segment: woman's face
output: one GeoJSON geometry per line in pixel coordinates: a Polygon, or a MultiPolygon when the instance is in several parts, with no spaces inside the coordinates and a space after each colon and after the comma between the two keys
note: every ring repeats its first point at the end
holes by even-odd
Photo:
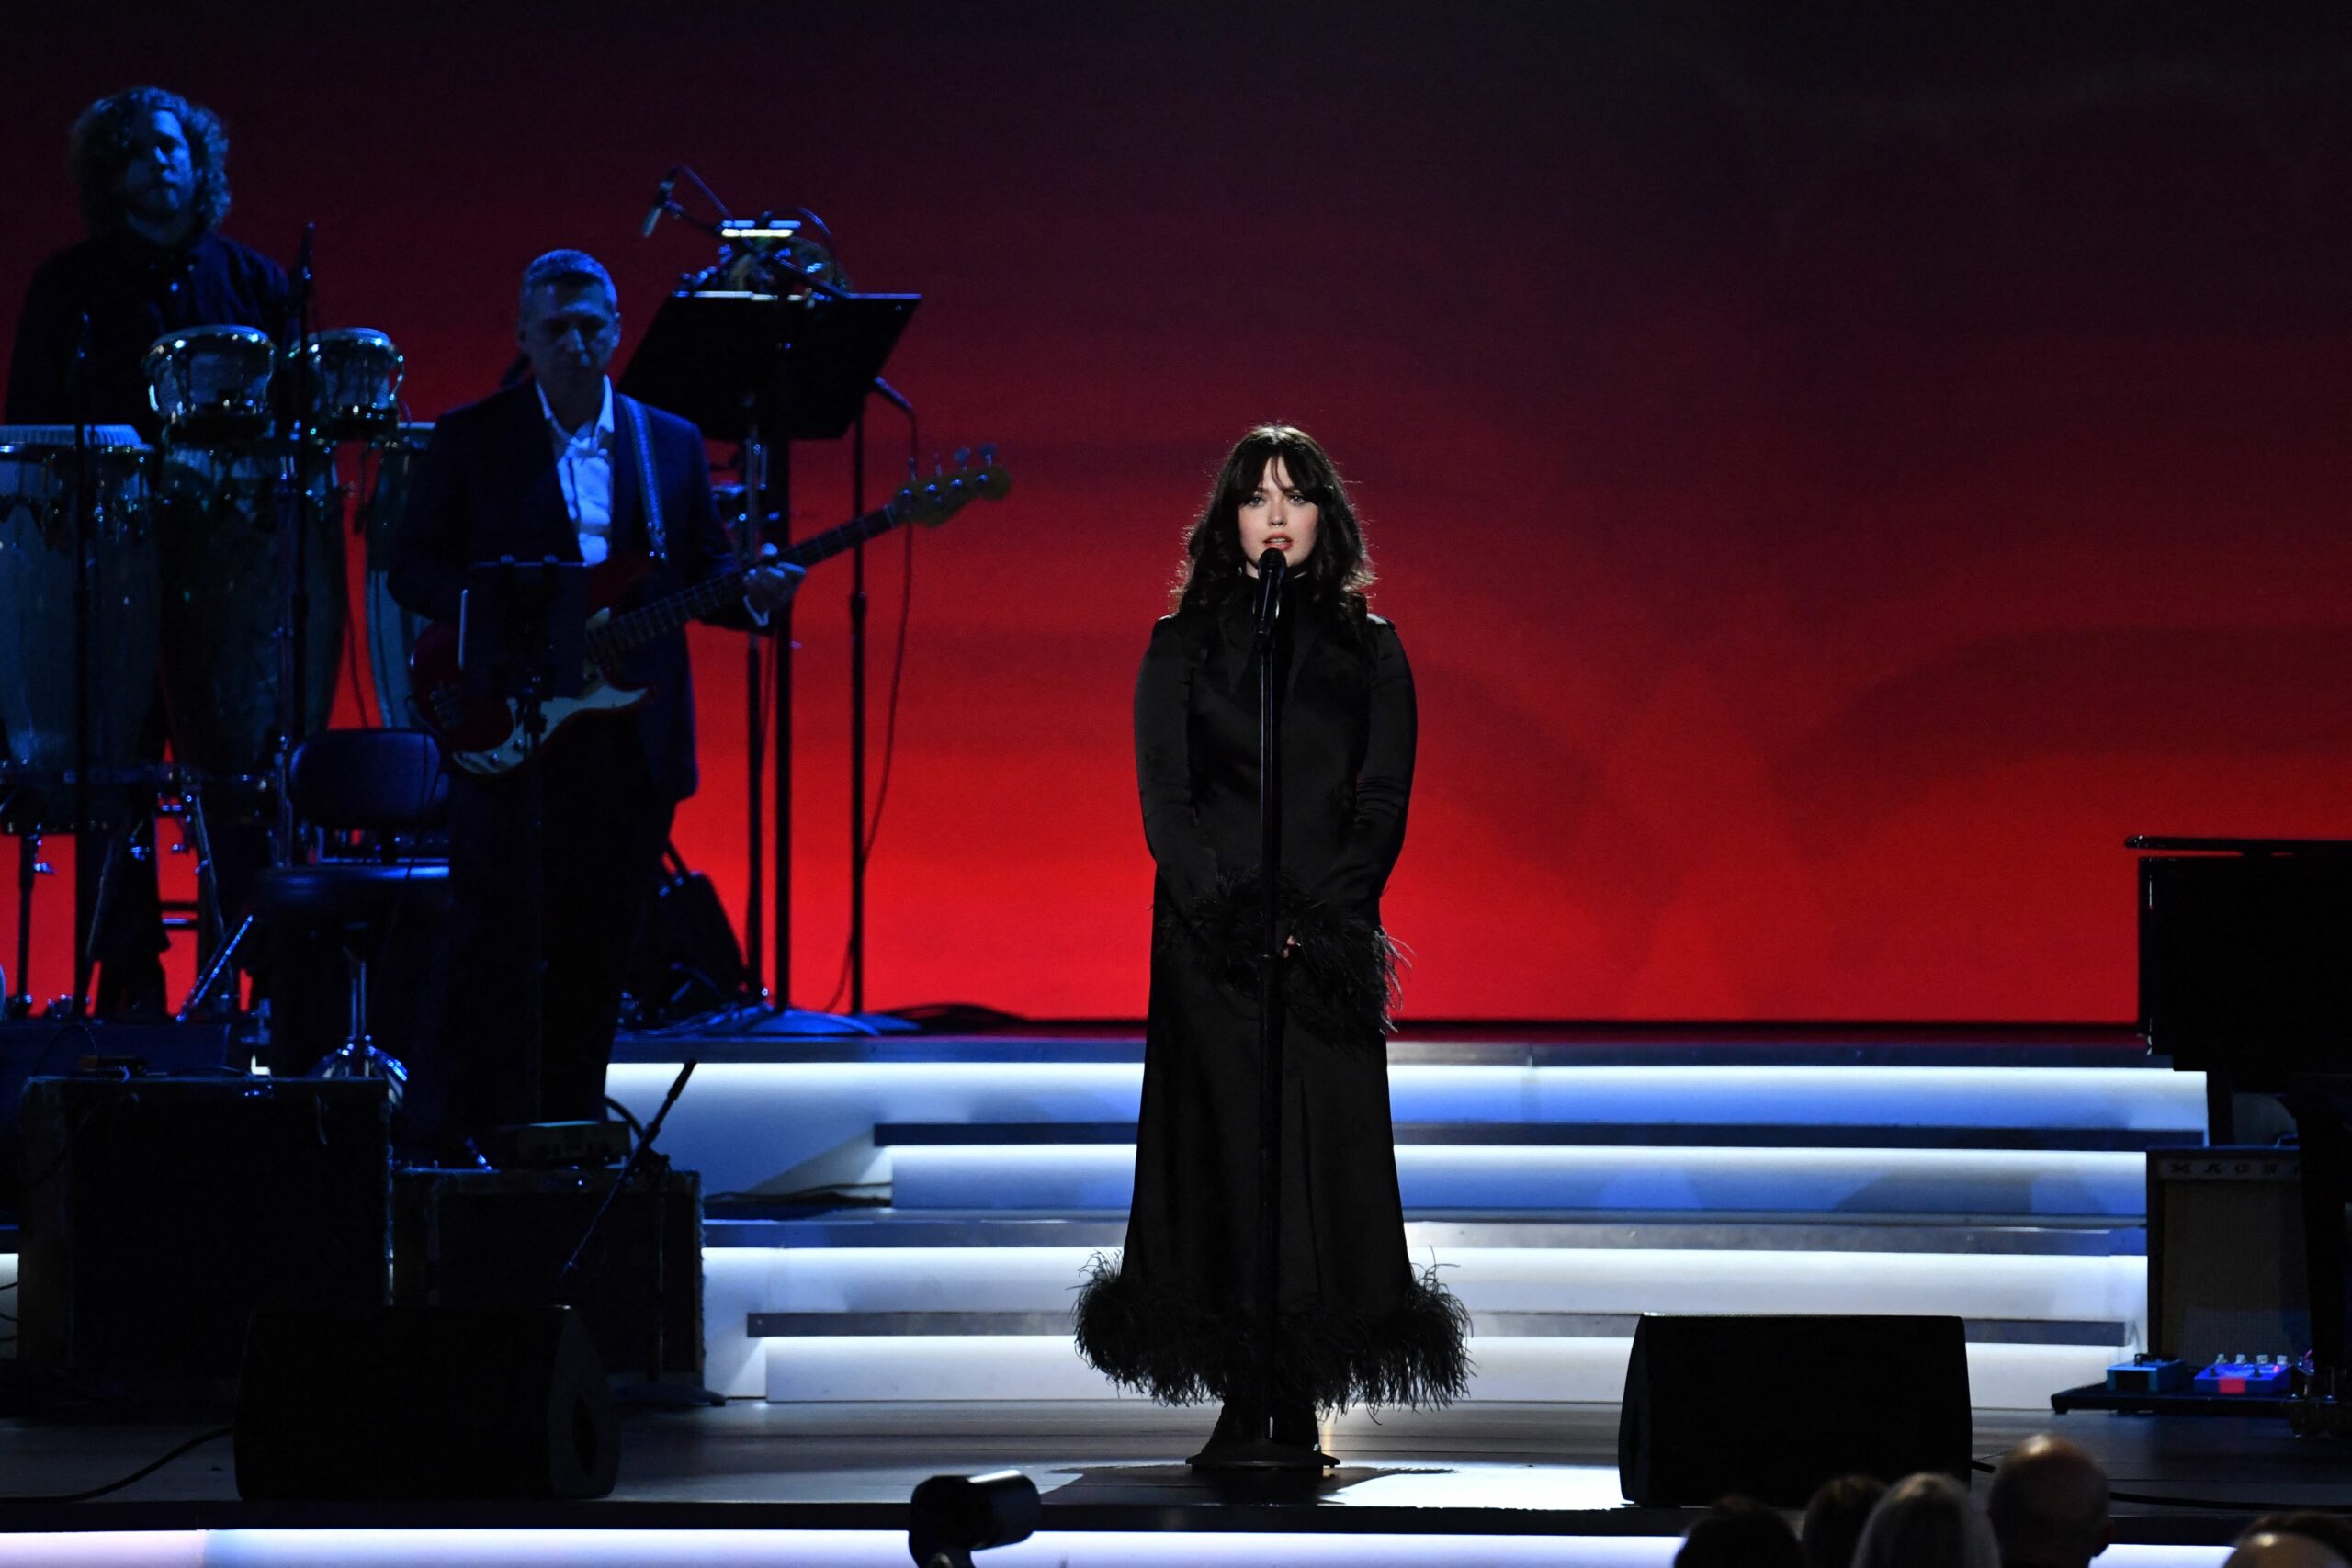
{"type": "Polygon", "coordinates": [[[1288,567],[1295,569],[1311,554],[1316,542],[1320,509],[1295,487],[1280,455],[1268,459],[1253,493],[1241,502],[1238,511],[1239,539],[1250,576],[1256,577],[1258,558],[1269,547],[1281,551],[1288,567]]]}

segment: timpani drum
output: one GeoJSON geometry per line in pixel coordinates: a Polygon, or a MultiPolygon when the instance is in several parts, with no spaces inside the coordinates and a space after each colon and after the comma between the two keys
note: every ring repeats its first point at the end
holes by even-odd
{"type": "Polygon", "coordinates": [[[151,405],[160,418],[165,440],[182,447],[238,446],[259,439],[270,427],[269,388],[277,349],[266,333],[249,327],[215,325],[188,328],[159,336],[146,351],[141,363],[151,405]]]}
{"type": "Polygon", "coordinates": [[[371,329],[338,329],[316,333],[306,349],[309,379],[307,422],[311,434],[326,440],[373,440],[392,434],[400,422],[399,392],[405,361],[387,334],[371,329]]]}
{"type": "Polygon", "coordinates": [[[0,425],[0,715],[15,777],[4,813],[12,829],[71,830],[74,825],[64,776],[74,766],[80,706],[75,652],[76,522],[85,518],[90,537],[90,763],[95,771],[129,769],[140,762],[139,739],[154,691],[157,655],[158,555],[148,502],[149,451],[131,426],[89,426],[86,450],[77,447],[75,427],[0,425]]]}

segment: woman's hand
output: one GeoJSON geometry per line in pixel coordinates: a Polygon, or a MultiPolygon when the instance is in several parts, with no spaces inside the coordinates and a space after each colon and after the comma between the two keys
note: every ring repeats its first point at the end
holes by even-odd
{"type": "Polygon", "coordinates": [[[1294,934],[1285,936],[1280,956],[1285,960],[1293,956],[1299,947],[1298,938],[1294,934]]]}

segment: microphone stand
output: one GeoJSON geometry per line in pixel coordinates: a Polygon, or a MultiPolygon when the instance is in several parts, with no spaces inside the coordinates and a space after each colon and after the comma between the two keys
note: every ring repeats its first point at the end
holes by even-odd
{"type": "MultiPolygon", "coordinates": [[[[867,731],[867,607],[865,542],[861,540],[854,549],[851,606],[851,890],[848,1010],[854,1017],[865,1012],[866,940],[865,902],[869,827],[865,811],[867,731]]],[[[863,399],[854,430],[852,515],[863,515],[865,510],[865,402],[863,399]]],[[[876,376],[869,391],[884,398],[906,416],[910,428],[910,474],[913,473],[916,418],[913,403],[887,381],[876,376]]]]}
{"type": "MultiPolygon", "coordinates": [[[[850,899],[848,949],[848,1012],[854,1017],[865,1011],[866,708],[867,694],[866,662],[868,598],[865,582],[865,545],[862,536],[853,551],[853,578],[849,606],[850,634],[850,899]]],[[[865,511],[865,399],[862,397],[852,432],[852,517],[863,516],[865,511]]]]}
{"type": "MultiPolygon", "coordinates": [[[[766,637],[746,636],[747,866],[744,941],[749,969],[755,977],[763,974],[763,950],[774,953],[766,1000],[775,1015],[787,1019],[791,1011],[793,788],[793,606],[787,603],[771,616],[766,637]],[[774,745],[775,775],[772,791],[763,790],[764,741],[774,745]],[[768,844],[762,819],[763,805],[772,810],[773,845],[768,844]],[[767,717],[774,735],[763,733],[763,658],[767,717]]],[[[791,543],[792,386],[786,375],[754,401],[745,451],[745,491],[752,506],[737,547],[742,559],[753,559],[762,543],[791,543]]],[[[680,164],[666,171],[640,227],[640,237],[650,237],[664,218],[673,219],[729,246],[752,237],[746,230],[769,228],[772,220],[706,220],[687,210],[673,196],[681,176],[691,180],[723,215],[727,207],[693,169],[680,164]]],[[[851,299],[847,289],[791,264],[790,258],[747,247],[739,258],[762,286],[782,299],[797,295],[839,300],[851,299]]],[[[862,949],[862,908],[852,941],[862,949]]],[[[801,218],[821,231],[822,222],[802,209],[801,218]]],[[[862,599],[853,598],[854,615],[863,616],[862,599]]],[[[855,988],[862,993],[862,957],[855,988]]]]}
{"type": "Polygon", "coordinates": [[[1279,623],[1288,565],[1281,551],[1267,549],[1257,560],[1260,591],[1254,638],[1259,677],[1259,793],[1261,901],[1257,975],[1260,1065],[1257,1166],[1258,1215],[1256,1256],[1258,1410],[1253,1427],[1243,1442],[1204,1451],[1194,1462],[1203,1468],[1282,1472],[1321,1470],[1332,1462],[1316,1448],[1299,1449],[1273,1441],[1280,1348],[1279,1326],[1283,1082],[1283,1069],[1284,932],[1281,914],[1281,640],[1279,623]]]}

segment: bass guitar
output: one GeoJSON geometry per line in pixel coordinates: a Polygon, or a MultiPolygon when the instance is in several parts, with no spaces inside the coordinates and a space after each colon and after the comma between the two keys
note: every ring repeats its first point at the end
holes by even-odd
{"type": "MultiPolygon", "coordinates": [[[[808,567],[904,525],[937,525],[973,501],[1008,495],[1012,480],[990,446],[984,446],[975,468],[967,453],[958,453],[958,468],[909,482],[885,505],[784,548],[750,569],[725,573],[640,605],[620,608],[629,591],[652,565],[650,558],[608,559],[589,571],[589,598],[595,608],[587,622],[582,690],[577,696],[543,702],[543,749],[567,725],[584,716],[622,713],[644,698],[645,688],[626,686],[607,674],[625,655],[698,617],[741,599],[751,570],[782,564],[808,567]]],[[[422,630],[410,658],[411,700],[416,719],[434,733],[455,767],[477,775],[496,776],[520,767],[529,755],[517,703],[471,693],[460,666],[458,628],[440,622],[422,630]]]]}

